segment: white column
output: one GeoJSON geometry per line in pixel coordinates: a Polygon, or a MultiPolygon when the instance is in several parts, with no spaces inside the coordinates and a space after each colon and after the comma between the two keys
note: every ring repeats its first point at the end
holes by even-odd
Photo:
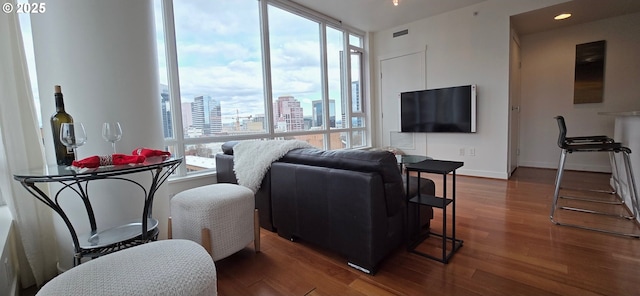
{"type": "MultiPolygon", "coordinates": [[[[119,153],[130,154],[135,147],[163,148],[163,142],[153,4],[152,0],[112,0],[108,1],[84,0],[45,1],[46,9],[45,13],[32,15],[32,25],[39,92],[43,117],[44,145],[48,164],[55,164],[55,158],[49,118],[55,111],[53,95],[54,85],[61,85],[64,96],[65,108],[75,121],[84,123],[88,137],[87,143],[78,149],[78,159],[89,156],[112,154],[112,147],[101,136],[101,124],[106,121],[119,121],[123,129],[123,139],[116,144],[119,153]]],[[[101,181],[90,184],[89,190],[99,228],[111,227],[132,219],[142,217],[142,194],[136,187],[125,182],[101,181]]],[[[59,265],[62,270],[72,267],[70,235],[60,218],[55,221],[57,232],[59,265]]],[[[89,226],[80,201],[69,193],[62,197],[65,206],[72,208],[70,218],[80,232],[89,230],[89,226]]],[[[156,193],[153,212],[155,218],[160,221],[161,238],[166,237],[166,225],[169,209],[167,191],[163,189],[156,193]]],[[[148,185],[149,174],[133,175],[136,180],[148,185]]]]}
{"type": "MultiPolygon", "coordinates": [[[[615,116],[615,121],[614,140],[629,148],[632,152],[629,156],[636,186],[640,186],[640,132],[640,111],[624,111],[622,112],[599,112],[600,115],[615,116]]],[[[618,177],[620,183],[619,190],[622,191],[618,193],[624,198],[627,207],[631,207],[632,203],[630,190],[632,188],[628,182],[623,160],[622,155],[617,152],[616,157],[620,173],[618,177]]]]}
{"type": "MultiPolygon", "coordinates": [[[[640,186],[640,132],[640,111],[624,112],[615,117],[615,131],[614,138],[617,142],[621,142],[625,146],[631,149],[630,160],[634,176],[636,186],[640,186]]],[[[622,194],[628,207],[632,204],[630,190],[632,188],[626,178],[626,174],[620,177],[620,181],[622,184],[622,194]]],[[[623,166],[622,158],[620,156],[618,162],[619,166],[623,166]]]]}

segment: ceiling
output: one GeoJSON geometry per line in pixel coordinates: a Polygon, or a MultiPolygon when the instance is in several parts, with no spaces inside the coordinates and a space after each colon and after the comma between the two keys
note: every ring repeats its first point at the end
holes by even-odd
{"type": "Polygon", "coordinates": [[[415,21],[485,1],[486,0],[398,0],[400,5],[394,6],[391,0],[292,0],[292,1],[339,20],[352,27],[369,32],[375,32],[406,24],[415,21]]]}
{"type": "Polygon", "coordinates": [[[521,35],[525,35],[589,22],[636,12],[640,12],[640,1],[636,0],[609,0],[605,1],[599,0],[575,0],[571,1],[529,12],[514,16],[512,16],[512,23],[515,29],[521,35]],[[554,16],[566,12],[571,13],[573,17],[559,21],[552,20],[554,16]]]}
{"type": "MultiPolygon", "coordinates": [[[[479,3],[486,0],[399,0],[399,5],[394,7],[391,0],[292,0],[292,1],[337,19],[350,26],[368,32],[375,32],[399,26],[425,18],[479,3]]],[[[640,11],[640,0],[575,0],[518,15],[512,17],[512,21],[519,34],[524,35],[597,20],[640,11]],[[565,21],[553,21],[553,17],[559,13],[570,11],[574,15],[565,21]]]]}

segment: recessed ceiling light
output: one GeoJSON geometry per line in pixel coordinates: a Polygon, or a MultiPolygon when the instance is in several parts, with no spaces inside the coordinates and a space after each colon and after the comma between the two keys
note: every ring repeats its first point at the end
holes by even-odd
{"type": "Polygon", "coordinates": [[[570,13],[564,13],[560,14],[554,17],[555,20],[561,20],[566,19],[572,16],[570,13]]]}
{"type": "Polygon", "coordinates": [[[392,0],[392,2],[394,6],[398,6],[399,2],[399,0],[392,0]]]}

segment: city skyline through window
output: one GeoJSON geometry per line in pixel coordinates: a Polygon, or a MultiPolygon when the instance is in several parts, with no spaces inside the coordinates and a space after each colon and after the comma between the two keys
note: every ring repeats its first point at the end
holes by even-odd
{"type": "Polygon", "coordinates": [[[351,56],[343,54],[353,50],[353,43],[362,44],[362,38],[349,31],[334,28],[313,17],[300,12],[292,13],[280,2],[248,0],[178,1],[173,2],[166,0],[165,6],[158,0],[155,5],[161,95],[162,99],[164,133],[168,149],[178,155],[213,158],[223,142],[235,139],[259,139],[294,138],[306,141],[319,148],[334,149],[356,147],[366,145],[364,113],[357,107],[354,113],[351,106],[360,106],[363,99],[352,95],[353,78],[361,75],[360,61],[350,63],[351,56]],[[165,15],[173,15],[172,19],[164,20],[165,15]],[[262,32],[269,32],[269,36],[261,36],[262,32]],[[359,115],[358,124],[352,122],[359,115]]]}

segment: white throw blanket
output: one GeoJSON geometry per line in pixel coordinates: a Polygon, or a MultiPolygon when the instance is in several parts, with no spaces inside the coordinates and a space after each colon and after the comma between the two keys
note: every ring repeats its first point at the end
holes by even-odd
{"type": "Polygon", "coordinates": [[[249,188],[255,193],[260,187],[263,177],[270,167],[271,163],[279,159],[291,150],[299,148],[313,148],[313,146],[304,141],[294,140],[270,140],[266,141],[241,141],[233,147],[234,155],[234,171],[238,180],[238,184],[249,188]]]}

